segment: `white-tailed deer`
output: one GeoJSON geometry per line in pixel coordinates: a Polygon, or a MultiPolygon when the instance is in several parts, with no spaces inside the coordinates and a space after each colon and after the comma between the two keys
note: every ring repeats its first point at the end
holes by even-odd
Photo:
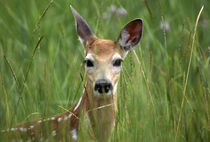
{"type": "Polygon", "coordinates": [[[79,121],[82,114],[87,122],[88,131],[92,132],[93,135],[90,135],[89,138],[98,141],[102,142],[109,141],[114,126],[115,120],[115,112],[117,109],[116,101],[117,99],[117,86],[120,74],[121,68],[121,64],[129,50],[136,45],[137,45],[140,40],[142,33],[142,19],[136,19],[130,22],[123,28],[118,37],[116,41],[99,39],[95,36],[85,20],[77,13],[75,9],[71,7],[71,9],[76,21],[76,29],[80,39],[84,47],[85,53],[85,57],[84,61],[85,65],[85,69],[87,74],[87,81],[85,87],[84,92],[77,103],[66,112],[48,118],[44,118],[22,123],[17,125],[16,127],[13,127],[6,130],[1,130],[2,134],[8,134],[15,139],[21,139],[24,141],[28,140],[33,141],[40,141],[48,139],[49,141],[49,137],[56,141],[61,140],[74,141],[78,141],[78,133],[84,126],[79,127],[79,121]]]}

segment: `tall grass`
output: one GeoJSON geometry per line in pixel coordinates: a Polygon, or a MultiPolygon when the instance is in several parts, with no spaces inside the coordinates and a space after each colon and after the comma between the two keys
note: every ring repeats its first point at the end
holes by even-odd
{"type": "Polygon", "coordinates": [[[114,132],[112,136],[112,141],[175,141],[179,142],[192,141],[210,141],[209,99],[210,91],[210,42],[209,38],[210,32],[210,2],[206,0],[199,0],[195,1],[187,0],[183,1],[179,0],[175,1],[161,0],[152,1],[146,0],[142,1],[128,0],[109,0],[105,1],[95,0],[88,1],[84,0],[79,1],[75,0],[67,1],[63,0],[45,1],[38,0],[34,1],[20,0],[0,0],[0,129],[11,127],[17,123],[55,114],[63,112],[75,103],[82,93],[84,83],[81,78],[84,73],[84,68],[82,62],[84,57],[82,46],[77,39],[74,23],[74,19],[69,8],[70,4],[86,19],[98,37],[115,40],[123,26],[131,20],[138,17],[143,18],[143,36],[139,45],[128,54],[124,63],[118,86],[118,112],[116,115],[116,124],[114,132]],[[123,8],[128,12],[124,15],[120,16],[110,11],[110,5],[114,5],[118,8],[123,8]],[[204,4],[204,8],[196,26],[196,19],[200,10],[204,4]],[[104,11],[107,17],[103,17],[104,11]]]}

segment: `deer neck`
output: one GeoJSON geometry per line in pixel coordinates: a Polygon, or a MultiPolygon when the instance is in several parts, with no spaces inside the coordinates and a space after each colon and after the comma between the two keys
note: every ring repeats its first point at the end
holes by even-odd
{"type": "Polygon", "coordinates": [[[89,123],[88,126],[90,123],[91,129],[95,134],[96,137],[101,141],[103,141],[110,136],[114,125],[115,119],[115,113],[117,110],[116,102],[117,100],[117,96],[116,92],[109,97],[105,98],[99,98],[99,97],[94,95],[93,93],[92,84],[88,79],[87,81],[86,88],[83,95],[86,99],[85,104],[86,115],[88,119],[89,123]],[[105,139],[100,139],[103,138],[105,139]]]}

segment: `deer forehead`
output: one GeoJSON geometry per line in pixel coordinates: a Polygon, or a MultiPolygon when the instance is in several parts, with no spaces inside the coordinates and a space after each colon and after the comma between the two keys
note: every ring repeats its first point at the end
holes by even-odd
{"type": "Polygon", "coordinates": [[[96,61],[101,62],[99,61],[108,62],[111,60],[112,60],[117,57],[122,58],[123,58],[123,54],[122,49],[121,51],[119,46],[118,48],[118,45],[114,42],[110,40],[103,40],[99,39],[95,41],[88,49],[86,58],[96,59],[96,61]]]}

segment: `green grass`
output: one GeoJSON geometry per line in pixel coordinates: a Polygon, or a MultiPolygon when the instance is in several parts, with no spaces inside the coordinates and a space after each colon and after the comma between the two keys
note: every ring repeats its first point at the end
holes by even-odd
{"type": "Polygon", "coordinates": [[[12,126],[20,122],[53,115],[65,111],[62,107],[67,109],[75,103],[83,92],[83,86],[80,74],[84,74],[84,68],[82,62],[84,57],[82,45],[80,44],[75,30],[74,19],[69,7],[70,4],[87,20],[92,29],[98,37],[102,38],[115,40],[123,26],[131,20],[138,17],[143,19],[143,36],[139,45],[135,47],[135,51],[129,53],[124,63],[123,68],[118,86],[118,105],[119,113],[115,115],[117,119],[115,129],[112,137],[112,141],[133,141],[137,142],[142,141],[164,141],[191,142],[195,141],[204,142],[210,141],[210,120],[209,116],[210,84],[210,17],[209,13],[210,9],[210,2],[207,0],[199,0],[195,1],[189,0],[152,0],[108,0],[104,1],[98,0],[69,0],[56,0],[48,7],[50,0],[0,0],[0,129],[4,129],[12,126]],[[126,9],[127,13],[121,17],[108,11],[111,4],[126,9]],[[198,23],[196,35],[194,31],[196,19],[200,10],[204,4],[204,8],[198,23]],[[169,30],[163,30],[159,27],[161,22],[168,22],[170,26],[169,30]],[[111,15],[105,20],[102,16],[103,12],[107,12],[111,15]],[[38,43],[41,36],[44,36],[39,45],[38,43]],[[193,44],[193,35],[195,34],[194,47],[193,44]]]}

